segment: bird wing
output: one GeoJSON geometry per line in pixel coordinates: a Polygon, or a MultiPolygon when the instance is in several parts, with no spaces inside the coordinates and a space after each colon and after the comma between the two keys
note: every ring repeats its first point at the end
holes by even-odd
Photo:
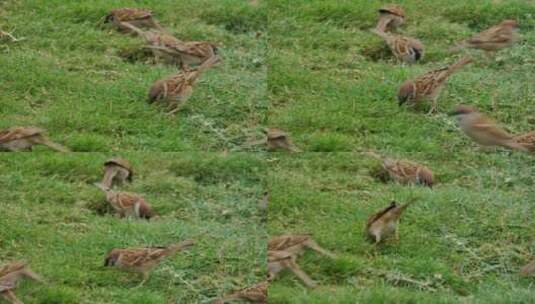
{"type": "Polygon", "coordinates": [[[496,138],[505,140],[509,140],[513,137],[511,135],[502,129],[491,123],[481,123],[479,124],[475,124],[474,123],[473,128],[478,131],[487,133],[492,136],[496,138]]]}

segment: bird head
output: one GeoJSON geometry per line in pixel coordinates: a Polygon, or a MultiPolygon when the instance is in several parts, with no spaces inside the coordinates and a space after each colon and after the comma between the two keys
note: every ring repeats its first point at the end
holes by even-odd
{"type": "Polygon", "coordinates": [[[455,110],[449,113],[448,114],[448,115],[453,116],[459,116],[466,115],[477,112],[477,111],[474,107],[465,105],[459,105],[455,110]]]}
{"type": "Polygon", "coordinates": [[[415,96],[415,86],[413,82],[409,80],[409,81],[404,82],[400,87],[398,91],[397,97],[398,101],[398,105],[402,106],[401,105],[414,98],[415,96]]]}
{"type": "Polygon", "coordinates": [[[120,254],[115,250],[111,250],[106,257],[104,265],[106,267],[112,267],[116,264],[120,254]]]}

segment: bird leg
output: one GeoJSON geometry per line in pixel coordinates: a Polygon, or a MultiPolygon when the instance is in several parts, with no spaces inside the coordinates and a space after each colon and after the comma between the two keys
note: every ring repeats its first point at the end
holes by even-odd
{"type": "Polygon", "coordinates": [[[317,284],[302,270],[301,269],[293,259],[289,261],[288,266],[293,273],[305,283],[308,287],[313,288],[317,287],[317,284]]]}

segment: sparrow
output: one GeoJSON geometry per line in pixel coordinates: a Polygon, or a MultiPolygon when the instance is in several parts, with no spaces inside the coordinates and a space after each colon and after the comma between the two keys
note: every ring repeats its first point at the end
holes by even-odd
{"type": "Polygon", "coordinates": [[[104,264],[105,267],[115,267],[123,270],[136,272],[141,274],[144,280],[140,283],[140,287],[148,280],[150,271],[156,267],[164,258],[175,254],[185,249],[194,245],[194,241],[188,240],[165,247],[151,247],[129,248],[120,248],[112,249],[106,256],[104,264]]]}
{"type": "Polygon", "coordinates": [[[21,279],[25,277],[39,282],[43,282],[42,278],[31,270],[25,262],[16,261],[3,266],[0,270],[0,295],[7,301],[14,304],[23,304],[16,296],[13,291],[17,287],[18,283],[21,279]]]}
{"type": "Polygon", "coordinates": [[[312,238],[310,234],[290,234],[288,235],[283,235],[271,238],[268,243],[268,250],[275,251],[284,251],[296,255],[302,254],[305,248],[309,248],[323,255],[333,258],[335,258],[334,254],[324,249],[315,242],[312,238]]]}
{"type": "Polygon", "coordinates": [[[529,263],[521,268],[521,271],[520,271],[523,276],[530,276],[534,274],[535,272],[535,260],[534,260],[529,263]]]}
{"type": "Polygon", "coordinates": [[[145,201],[144,198],[136,194],[127,192],[119,192],[113,191],[108,187],[102,184],[96,183],[95,186],[102,190],[106,195],[106,199],[117,213],[121,217],[131,217],[149,219],[155,216],[151,207],[148,202],[145,201]]]}
{"type": "Polygon", "coordinates": [[[418,103],[425,99],[432,101],[432,106],[429,114],[437,111],[437,99],[449,76],[465,65],[472,61],[472,59],[466,56],[450,66],[428,72],[413,79],[408,80],[403,83],[398,90],[397,97],[400,105],[406,102],[414,104],[418,103]]]}
{"type": "Polygon", "coordinates": [[[404,23],[405,19],[405,14],[404,10],[400,5],[390,4],[383,7],[378,10],[379,14],[379,20],[377,25],[375,29],[384,33],[388,28],[392,29],[396,28],[400,26],[404,23]]]}
{"type": "Polygon", "coordinates": [[[482,146],[491,147],[499,146],[515,150],[527,151],[528,149],[522,144],[515,142],[514,137],[501,128],[497,126],[495,122],[478,111],[474,107],[463,105],[459,105],[454,111],[449,114],[452,116],[456,116],[460,127],[464,133],[474,141],[482,146]]]}
{"type": "Polygon", "coordinates": [[[235,292],[220,299],[217,299],[213,301],[212,300],[212,304],[223,304],[230,301],[246,301],[252,303],[256,303],[267,304],[267,295],[268,281],[264,281],[254,285],[240,290],[235,292]]]}
{"type": "Polygon", "coordinates": [[[111,23],[115,26],[121,31],[128,33],[131,32],[131,28],[125,27],[123,23],[127,23],[139,28],[150,28],[160,30],[163,28],[154,20],[153,15],[151,11],[145,9],[135,8],[119,8],[111,11],[108,15],[104,17],[104,23],[111,23]]]}
{"type": "Polygon", "coordinates": [[[164,46],[158,45],[152,45],[148,47],[154,50],[160,51],[174,58],[178,58],[178,63],[183,70],[188,70],[190,65],[199,65],[211,58],[218,55],[218,49],[216,45],[210,42],[202,41],[190,41],[188,42],[178,42],[164,46]]]}
{"type": "Polygon", "coordinates": [[[535,131],[532,131],[527,133],[516,136],[512,139],[517,143],[518,143],[522,145],[531,152],[535,152],[535,131]]]}
{"type": "Polygon", "coordinates": [[[114,184],[120,185],[127,181],[131,183],[133,176],[133,170],[130,162],[125,159],[121,158],[114,158],[107,160],[104,164],[104,175],[103,179],[101,183],[104,187],[111,189],[114,184]]]}
{"type": "Polygon", "coordinates": [[[398,35],[396,35],[377,30],[378,29],[372,29],[371,32],[374,33],[384,39],[393,54],[397,59],[410,64],[414,63],[422,59],[424,55],[424,47],[422,43],[418,40],[414,38],[398,35]]]}
{"type": "Polygon", "coordinates": [[[518,35],[515,31],[518,27],[517,21],[513,20],[504,20],[499,24],[488,29],[462,42],[452,50],[457,50],[464,47],[480,49],[486,52],[488,56],[491,53],[512,45],[512,44],[518,40],[518,35]]]}
{"type": "Polygon", "coordinates": [[[405,209],[411,204],[411,202],[400,206],[398,206],[396,202],[392,200],[390,206],[374,214],[369,217],[366,226],[366,233],[370,240],[374,241],[376,246],[379,242],[393,233],[395,233],[396,240],[399,240],[399,233],[398,229],[399,221],[400,217],[405,209]]]}
{"type": "Polygon", "coordinates": [[[11,127],[0,131],[0,150],[16,152],[19,151],[31,151],[33,146],[37,144],[45,145],[59,152],[71,152],[67,148],[51,141],[46,135],[46,131],[36,127],[28,126],[26,127],[11,127]]]}
{"type": "Polygon", "coordinates": [[[161,30],[151,30],[145,31],[127,22],[121,22],[121,25],[135,33],[144,38],[147,44],[147,48],[151,49],[157,63],[161,61],[170,64],[181,65],[181,58],[171,52],[163,51],[172,46],[183,43],[183,42],[178,39],[171,34],[165,31],[161,30]]]}
{"type": "Polygon", "coordinates": [[[280,272],[286,269],[289,269],[309,287],[314,289],[318,284],[315,282],[300,268],[296,262],[296,257],[294,254],[284,251],[272,251],[268,250],[268,281],[273,281],[280,272]]]}
{"type": "Polygon", "coordinates": [[[152,103],[156,101],[163,101],[169,104],[171,110],[168,114],[172,114],[178,111],[182,108],[193,92],[193,88],[196,81],[202,73],[211,67],[220,62],[219,58],[215,56],[206,61],[194,70],[183,70],[172,76],[156,81],[151,87],[149,91],[148,98],[149,103],[152,103]]]}
{"type": "Polygon", "coordinates": [[[391,180],[403,184],[414,184],[426,186],[431,188],[434,184],[433,172],[426,166],[413,162],[405,160],[397,160],[381,156],[372,151],[363,153],[382,161],[382,166],[380,171],[378,174],[379,179],[384,182],[391,180]]]}
{"type": "Polygon", "coordinates": [[[301,152],[301,150],[295,146],[287,133],[279,129],[275,128],[267,128],[262,130],[266,136],[266,140],[267,146],[269,151],[282,150],[286,150],[292,152],[301,152]]]}

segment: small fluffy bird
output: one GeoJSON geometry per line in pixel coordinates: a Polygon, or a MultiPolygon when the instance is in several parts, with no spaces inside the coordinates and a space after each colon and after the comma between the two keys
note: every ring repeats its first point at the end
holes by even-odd
{"type": "Polygon", "coordinates": [[[130,217],[148,219],[155,217],[151,207],[148,202],[146,202],[144,198],[139,195],[133,193],[125,192],[119,192],[113,191],[109,188],[102,184],[96,183],[95,186],[102,190],[106,195],[106,199],[117,213],[121,217],[130,217]]]}
{"type": "Polygon", "coordinates": [[[268,281],[265,281],[254,285],[237,291],[220,299],[215,299],[217,300],[212,301],[212,304],[222,304],[226,303],[230,301],[245,301],[253,303],[267,304],[267,295],[268,281]]]}
{"type": "Polygon", "coordinates": [[[104,164],[104,175],[103,179],[101,183],[105,188],[111,189],[115,185],[121,185],[127,181],[131,182],[133,178],[133,170],[131,165],[129,161],[125,159],[121,158],[113,158],[108,160],[104,164]]]}
{"type": "Polygon", "coordinates": [[[303,252],[305,248],[309,248],[323,255],[333,258],[335,258],[334,254],[324,249],[315,242],[312,238],[310,234],[290,234],[288,235],[283,235],[275,237],[269,240],[268,245],[268,250],[275,251],[284,251],[295,255],[299,255],[303,252]]]}
{"type": "Polygon", "coordinates": [[[515,136],[513,140],[517,143],[522,145],[528,150],[531,152],[535,152],[535,131],[532,131],[527,133],[516,136],[515,136]]]}
{"type": "Polygon", "coordinates": [[[450,66],[428,72],[413,79],[408,80],[403,83],[398,90],[397,96],[400,106],[404,103],[418,104],[420,102],[425,99],[430,100],[432,104],[429,114],[437,111],[438,107],[437,100],[440,93],[450,75],[451,75],[465,65],[473,60],[469,57],[465,57],[450,66]]]}
{"type": "Polygon", "coordinates": [[[46,135],[46,131],[40,128],[29,126],[25,127],[11,127],[0,131],[0,151],[9,151],[13,152],[24,151],[31,151],[34,145],[41,144],[60,152],[70,152],[69,149],[61,145],[51,141],[46,135]]]}
{"type": "Polygon", "coordinates": [[[364,154],[382,161],[382,167],[378,175],[379,178],[384,182],[391,180],[403,184],[414,184],[432,187],[434,184],[434,179],[433,172],[426,166],[413,162],[405,160],[397,160],[381,156],[374,152],[368,151],[369,152],[364,152],[364,154]]]}
{"type": "Polygon", "coordinates": [[[385,32],[389,29],[394,29],[402,25],[405,21],[405,14],[404,10],[400,5],[390,4],[383,7],[378,10],[379,14],[379,19],[376,28],[377,31],[385,32]]]}
{"type": "Polygon", "coordinates": [[[13,291],[17,286],[19,281],[23,278],[28,278],[39,282],[43,282],[40,276],[35,273],[28,267],[27,263],[19,261],[15,261],[0,268],[0,295],[7,301],[14,304],[22,304],[22,302],[18,299],[13,291]]]}
{"type": "Polygon", "coordinates": [[[312,280],[298,265],[296,262],[296,257],[294,254],[284,251],[268,251],[268,281],[273,281],[282,270],[289,269],[309,287],[313,288],[317,287],[317,283],[312,280]]]}
{"type": "Polygon", "coordinates": [[[390,206],[374,214],[369,217],[366,226],[366,233],[370,239],[374,241],[376,245],[380,243],[383,239],[394,233],[396,240],[399,240],[399,233],[398,228],[399,224],[399,220],[403,212],[412,202],[399,206],[398,206],[396,202],[392,201],[390,206]]]}
{"type": "Polygon", "coordinates": [[[518,40],[519,36],[515,31],[518,27],[517,21],[513,20],[504,20],[499,24],[488,29],[464,41],[452,50],[457,50],[464,47],[480,49],[484,51],[489,55],[491,53],[510,46],[518,40]]]}
{"type": "Polygon", "coordinates": [[[527,151],[528,149],[522,144],[515,142],[514,137],[501,128],[497,126],[495,122],[483,114],[479,112],[473,107],[464,105],[460,105],[454,111],[449,114],[456,117],[460,127],[467,136],[480,145],[486,147],[493,147],[500,146],[514,150],[527,151]]]}
{"type": "Polygon", "coordinates": [[[275,128],[264,128],[263,132],[266,136],[266,140],[267,146],[270,151],[280,150],[284,150],[292,152],[301,152],[301,150],[295,146],[293,142],[287,133],[279,129],[275,128]]]}
{"type": "Polygon", "coordinates": [[[394,56],[399,60],[406,63],[412,64],[422,59],[424,55],[424,47],[422,43],[418,40],[414,38],[399,35],[395,35],[374,29],[370,32],[374,33],[384,39],[394,56]]]}
{"type": "Polygon", "coordinates": [[[178,112],[182,108],[193,92],[193,88],[197,80],[203,72],[220,62],[220,59],[216,56],[206,61],[197,68],[192,70],[184,70],[172,76],[157,81],[150,87],[148,98],[149,103],[152,103],[156,101],[162,101],[166,102],[171,110],[168,114],[172,114],[178,112]]]}
{"type": "Polygon", "coordinates": [[[535,260],[534,260],[529,263],[521,268],[520,273],[525,276],[530,276],[534,274],[535,274],[535,260]]]}
{"type": "Polygon", "coordinates": [[[130,248],[118,249],[120,248],[113,249],[106,255],[104,266],[107,267],[115,267],[127,271],[131,271],[139,273],[143,276],[143,281],[139,284],[142,285],[148,280],[150,271],[154,269],[157,265],[161,263],[164,258],[171,256],[185,249],[194,245],[194,241],[188,240],[165,247],[150,247],[130,248]]]}
{"type": "Polygon", "coordinates": [[[127,23],[139,28],[146,28],[153,29],[162,30],[162,28],[159,24],[154,18],[152,12],[148,10],[139,8],[119,8],[111,11],[108,15],[104,17],[104,23],[111,23],[115,26],[121,31],[129,33],[133,31],[130,28],[125,26],[124,23],[127,23]]]}

